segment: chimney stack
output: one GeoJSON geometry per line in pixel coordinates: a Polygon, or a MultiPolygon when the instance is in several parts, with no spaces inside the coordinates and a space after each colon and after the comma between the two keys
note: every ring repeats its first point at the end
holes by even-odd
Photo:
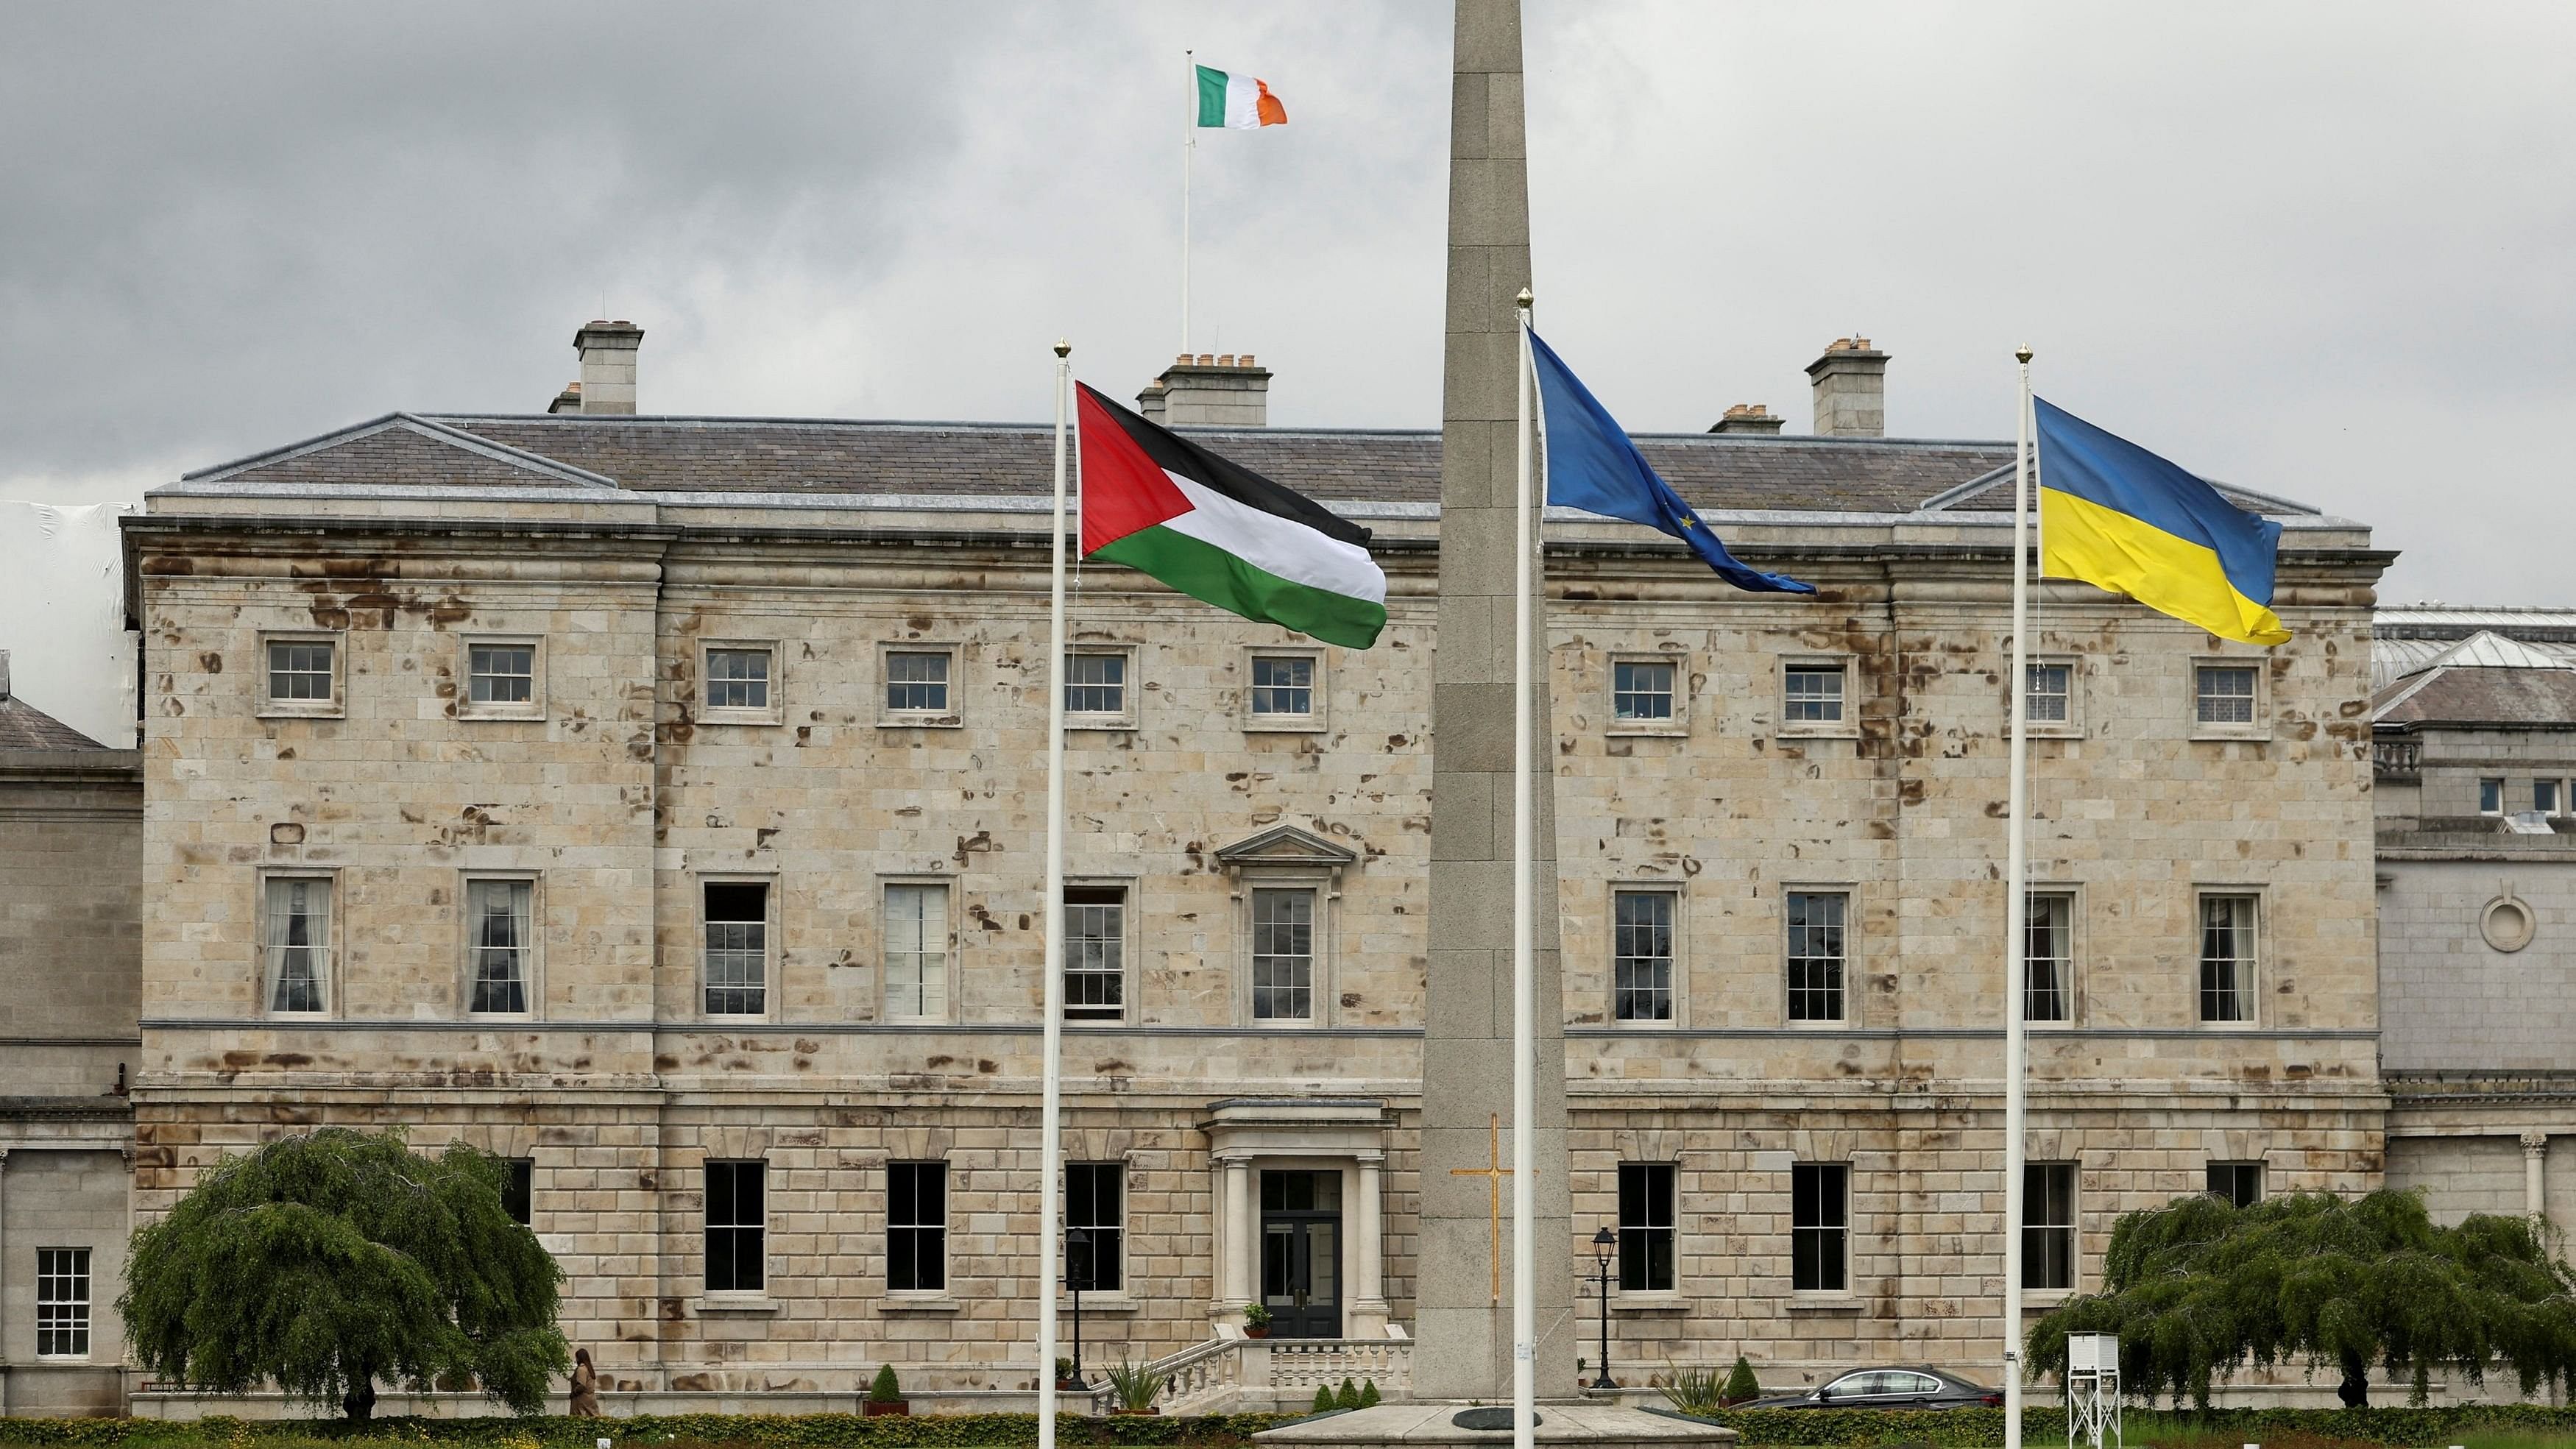
{"type": "Polygon", "coordinates": [[[1875,438],[1884,436],[1884,377],[1889,354],[1873,349],[1868,338],[1853,336],[1834,340],[1820,358],[1805,368],[1811,380],[1814,408],[1814,434],[1821,437],[1875,438]]]}
{"type": "Polygon", "coordinates": [[[1141,414],[1167,427],[1194,426],[1266,427],[1266,391],[1272,373],[1256,364],[1254,354],[1183,354],[1137,396],[1141,414]]]}
{"type": "Polygon", "coordinates": [[[9,651],[0,648],[0,701],[6,701],[10,696],[9,651]]]}
{"type": "Polygon", "coordinates": [[[1741,434],[1778,435],[1784,427],[1785,417],[1769,414],[1765,404],[1737,404],[1729,407],[1719,421],[1707,431],[1716,434],[1741,434]]]}
{"type": "Polygon", "coordinates": [[[636,411],[637,353],[643,333],[641,328],[623,319],[614,321],[594,320],[578,330],[573,341],[580,360],[580,383],[556,398],[548,411],[594,415],[633,415],[636,411]]]}

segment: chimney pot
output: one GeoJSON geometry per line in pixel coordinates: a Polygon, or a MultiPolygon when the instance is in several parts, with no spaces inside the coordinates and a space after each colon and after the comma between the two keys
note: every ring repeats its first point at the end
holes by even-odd
{"type": "Polygon", "coordinates": [[[0,648],[0,701],[6,701],[10,696],[9,651],[0,648]]]}
{"type": "Polygon", "coordinates": [[[1239,365],[1249,368],[1255,366],[1255,358],[1253,354],[1245,353],[1240,355],[1239,365]]]}
{"type": "Polygon", "coordinates": [[[1780,433],[1786,421],[1784,417],[1770,415],[1765,404],[1736,404],[1728,407],[1719,422],[1709,429],[1710,433],[1775,435],[1780,433]]]}
{"type": "Polygon", "coordinates": [[[1856,334],[1830,342],[1822,355],[1805,369],[1811,381],[1814,410],[1814,434],[1825,437],[1884,437],[1884,379],[1889,355],[1872,347],[1869,339],[1856,334]]]}
{"type": "Polygon", "coordinates": [[[1231,354],[1219,354],[1216,360],[1216,365],[1230,367],[1235,365],[1235,356],[1231,354]]]}
{"type": "Polygon", "coordinates": [[[578,405],[565,409],[561,395],[552,411],[560,410],[588,415],[633,415],[636,411],[637,354],[644,330],[623,319],[614,321],[594,320],[577,331],[573,342],[581,363],[578,405]]]}

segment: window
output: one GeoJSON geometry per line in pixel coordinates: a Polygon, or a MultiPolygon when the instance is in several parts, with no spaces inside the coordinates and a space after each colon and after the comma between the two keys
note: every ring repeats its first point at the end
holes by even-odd
{"type": "Polygon", "coordinates": [[[473,643],[468,645],[468,703],[475,705],[526,705],[534,703],[536,646],[530,643],[473,643]]]}
{"type": "Polygon", "coordinates": [[[2532,789],[2533,811],[2545,815],[2553,815],[2558,812],[2560,795],[2559,781],[2551,780],[2535,780],[2532,789]]]}
{"type": "Polygon", "coordinates": [[[516,1014],[528,1012],[531,945],[533,882],[525,880],[476,880],[467,882],[469,944],[472,972],[470,1012],[516,1014]]]}
{"type": "Polygon", "coordinates": [[[2027,666],[2026,722],[2033,725],[2064,725],[2072,722],[2072,665],[2060,663],[2032,663],[2027,666]]]}
{"type": "Polygon", "coordinates": [[[1839,892],[1791,892],[1788,896],[1788,964],[1789,1020],[1794,1021],[1838,1022],[1845,1018],[1844,992],[1846,895],[1839,892]]]}
{"type": "Polygon", "coordinates": [[[1617,891],[1613,898],[1613,1016],[1618,1021],[1668,1022],[1674,1019],[1674,930],[1675,898],[1670,891],[1617,891]]]}
{"type": "Polygon", "coordinates": [[[2479,782],[2479,812],[2486,815],[2500,815],[2503,810],[2504,780],[2500,778],[2481,778],[2479,782]]]}
{"type": "Polygon", "coordinates": [[[1620,721],[1648,722],[1673,720],[1675,712],[1675,666],[1669,662],[1645,661],[1614,661],[1613,666],[1614,718],[1620,721]]]}
{"type": "Polygon", "coordinates": [[[945,1020],[948,1014],[947,971],[949,958],[948,887],[941,884],[890,884],[885,891],[885,975],[888,1017],[915,1020],[945,1020]]]}
{"type": "Polygon", "coordinates": [[[37,1353],[40,1358],[86,1357],[90,1349],[90,1249],[86,1247],[40,1248],[37,1253],[37,1353]]]}
{"type": "Polygon", "coordinates": [[[2224,1199],[2239,1209],[2252,1206],[2261,1201],[2263,1194],[2264,1164],[2259,1161],[2224,1162],[2214,1161],[2207,1164],[2206,1191],[2210,1195],[2224,1199]]]}
{"type": "Polygon", "coordinates": [[[1118,1292],[1123,1286],[1123,1163],[1071,1163],[1066,1166],[1067,1287],[1079,1286],[1084,1292],[1118,1292]],[[1078,1241],[1072,1232],[1079,1229],[1083,1235],[1078,1241]]]}
{"type": "Polygon", "coordinates": [[[524,1158],[503,1159],[504,1179],[501,1196],[505,1212],[511,1221],[524,1226],[532,1224],[533,1176],[534,1159],[524,1158]]]}
{"type": "Polygon", "coordinates": [[[765,882],[707,882],[702,883],[704,938],[704,1012],[709,1015],[758,1015],[765,1012],[769,887],[765,882]]]}
{"type": "Polygon", "coordinates": [[[944,1161],[889,1163],[887,1222],[887,1287],[892,1292],[932,1292],[945,1290],[946,1206],[946,1178],[944,1161]]]}
{"type": "Polygon", "coordinates": [[[2075,1228],[2075,1165],[2071,1163],[2025,1163],[2022,1239],[2022,1286],[2027,1289],[2065,1290],[2073,1287],[2075,1228]]]}
{"type": "Polygon", "coordinates": [[[1127,894],[1124,887],[1068,887],[1064,891],[1065,919],[1063,957],[1065,1017],[1070,1020],[1118,1020],[1123,1018],[1124,955],[1127,894]]]}
{"type": "Polygon", "coordinates": [[[2251,725],[2255,723],[2257,672],[2252,666],[2232,665],[2201,665],[2196,667],[2196,722],[2202,725],[2251,725]]]}
{"type": "Polygon", "coordinates": [[[889,712],[943,714],[950,710],[950,655],[944,651],[888,651],[885,656],[886,706],[889,712]]]}
{"type": "Polygon", "coordinates": [[[1622,1163],[1619,1167],[1619,1289],[1624,1292],[1667,1292],[1676,1289],[1676,1165],[1669,1163],[1622,1163]]]}
{"type": "Polygon", "coordinates": [[[1792,1166],[1792,1230],[1793,1290],[1811,1292],[1844,1292],[1848,1290],[1848,1195],[1849,1169],[1847,1164],[1799,1163],[1792,1166]]]}
{"type": "Polygon", "coordinates": [[[2071,1020],[2072,936],[2072,896],[2060,893],[2032,893],[2026,897],[2024,980],[2025,1021],[2036,1022],[2063,1022],[2071,1020]]]}
{"type": "Polygon", "coordinates": [[[1251,662],[1251,713],[1257,717],[1307,717],[1314,714],[1314,679],[1315,659],[1310,656],[1273,656],[1255,655],[1251,662]]]}
{"type": "Polygon", "coordinates": [[[1786,669],[1784,720],[1793,725],[1837,724],[1844,720],[1845,669],[1843,665],[1793,664],[1786,669]]]}
{"type": "Polygon", "coordinates": [[[2248,1022],[2253,1020],[2257,937],[2257,901],[2251,895],[2211,895],[2201,898],[2200,1017],[2205,1022],[2248,1022]]]}
{"type": "Polygon", "coordinates": [[[272,704],[327,705],[335,702],[336,643],[329,640],[279,640],[267,643],[268,699],[272,704]]]}
{"type": "Polygon", "coordinates": [[[326,1010],[329,978],[331,883],[328,879],[269,878],[265,884],[263,949],[269,986],[269,1009],[276,1013],[318,1013],[326,1010]]]}
{"type": "Polygon", "coordinates": [[[767,648],[732,646],[709,646],[705,654],[704,706],[709,709],[760,711],[772,710],[773,651],[767,648]]]}
{"type": "Polygon", "coordinates": [[[1128,659],[1124,652],[1069,653],[1065,662],[1065,710],[1072,714],[1123,715],[1127,711],[1126,690],[1128,659]]]}
{"type": "Polygon", "coordinates": [[[704,1288],[710,1292],[759,1292],[765,1289],[765,1161],[709,1160],[705,1165],[705,1257],[704,1288]]]}
{"type": "Polygon", "coordinates": [[[1260,889],[1252,892],[1252,1012],[1256,1020],[1307,1021],[1314,1017],[1313,985],[1314,965],[1313,919],[1315,892],[1301,889],[1260,889]]]}

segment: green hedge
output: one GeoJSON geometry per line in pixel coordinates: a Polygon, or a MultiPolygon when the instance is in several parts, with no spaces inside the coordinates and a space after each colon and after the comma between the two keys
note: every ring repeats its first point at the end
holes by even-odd
{"type": "MultiPolygon", "coordinates": [[[[2206,1415],[2127,1410],[2124,1426],[2127,1442],[2153,1444],[2159,1428],[2186,1428],[2202,1434],[2222,1434],[2233,1443],[2268,1443],[2287,1435],[2306,1435],[2407,1449],[2455,1444],[2470,1430],[2559,1431],[2576,1444],[2576,1407],[2464,1405],[2426,1408],[2320,1409],[2217,1409],[2206,1415]]],[[[2003,1442],[2004,1416],[2000,1409],[1967,1408],[1941,1411],[1798,1409],[1724,1410],[1700,1417],[1738,1429],[1746,1446],[1926,1446],[1930,1449],[1988,1449],[2003,1442]]],[[[2024,1442],[2039,1445],[2064,1442],[2066,1421],[2062,1407],[2025,1408],[2024,1442]]]]}
{"type": "MultiPolygon", "coordinates": [[[[685,1444],[744,1444],[792,1449],[966,1449],[1037,1444],[1037,1419],[1033,1413],[974,1415],[865,1417],[847,1414],[768,1416],[693,1414],[583,1419],[564,1417],[380,1418],[362,1426],[335,1419],[273,1420],[19,1419],[0,1420],[0,1444],[122,1446],[236,1444],[259,1449],[263,1440],[338,1440],[441,1444],[486,1449],[533,1440],[544,1449],[588,1449],[603,1434],[636,1449],[673,1440],[685,1444]]],[[[1111,1446],[1146,1446],[1225,1443],[1304,1417],[1295,1413],[1180,1416],[1059,1417],[1059,1442],[1111,1446]]]]}

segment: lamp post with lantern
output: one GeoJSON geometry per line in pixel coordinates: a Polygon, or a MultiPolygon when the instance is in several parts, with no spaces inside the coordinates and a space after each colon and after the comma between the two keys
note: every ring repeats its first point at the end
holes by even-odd
{"type": "Polygon", "coordinates": [[[1609,1348],[1609,1297],[1612,1259],[1618,1247],[1618,1236],[1606,1225],[1599,1228],[1591,1241],[1596,1269],[1594,1277],[1599,1289],[1600,1315],[1600,1359],[1598,1377],[1589,1387],[1596,1390],[1614,1390],[1618,1387],[1610,1373],[1609,1348]]]}

